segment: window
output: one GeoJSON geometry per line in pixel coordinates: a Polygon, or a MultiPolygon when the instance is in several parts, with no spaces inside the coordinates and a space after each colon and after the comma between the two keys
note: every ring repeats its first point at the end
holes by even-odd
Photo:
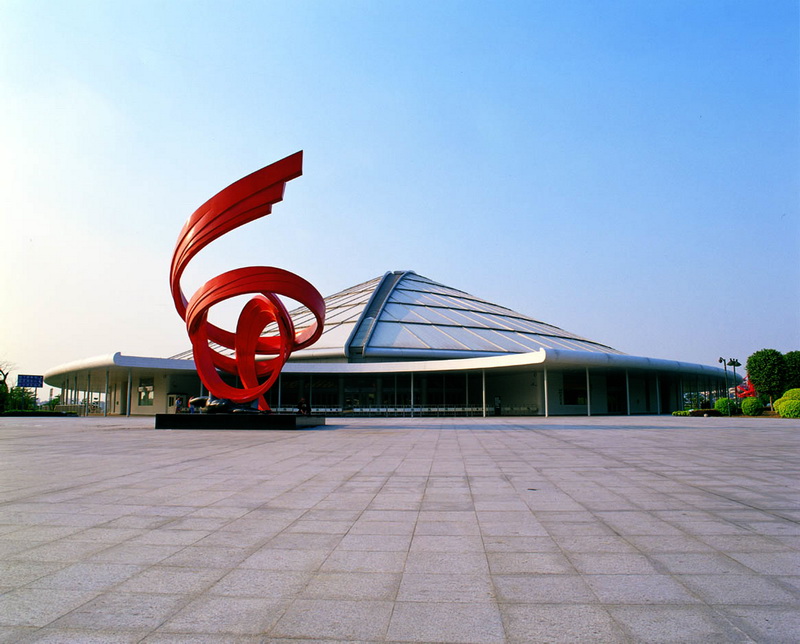
{"type": "Polygon", "coordinates": [[[587,386],[585,373],[577,372],[565,372],[563,375],[563,405],[587,405],[587,386]]]}
{"type": "Polygon", "coordinates": [[[139,378],[138,395],[138,406],[153,406],[154,402],[154,380],[153,376],[148,378],[139,378]]]}

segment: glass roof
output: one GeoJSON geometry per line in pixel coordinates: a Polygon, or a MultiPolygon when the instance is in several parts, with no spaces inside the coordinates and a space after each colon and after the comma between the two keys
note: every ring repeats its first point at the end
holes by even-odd
{"type": "MultiPolygon", "coordinates": [[[[563,349],[618,354],[622,352],[439,283],[409,271],[398,271],[364,282],[326,298],[326,317],[323,335],[310,349],[293,354],[292,359],[328,357],[343,360],[397,359],[398,351],[406,351],[415,358],[453,357],[453,352],[463,352],[465,357],[529,352],[541,349],[563,349]]],[[[299,331],[314,320],[309,312],[302,307],[291,312],[296,327],[299,331]]],[[[192,359],[191,350],[171,357],[192,359]]],[[[275,332],[268,327],[264,333],[270,334],[275,332]]]]}
{"type": "Polygon", "coordinates": [[[405,348],[418,354],[420,349],[429,351],[433,359],[437,351],[462,351],[467,355],[479,355],[528,352],[546,348],[556,348],[617,354],[621,352],[471,295],[410,272],[402,274],[380,307],[373,329],[364,339],[362,351],[365,358],[405,348]],[[405,328],[408,333],[400,333],[396,328],[405,328]]]}

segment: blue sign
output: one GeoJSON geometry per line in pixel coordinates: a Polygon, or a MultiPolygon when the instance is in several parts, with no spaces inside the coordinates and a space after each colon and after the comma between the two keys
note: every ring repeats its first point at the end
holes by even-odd
{"type": "Polygon", "coordinates": [[[25,388],[39,388],[43,387],[43,376],[39,375],[17,375],[17,386],[25,388]]]}

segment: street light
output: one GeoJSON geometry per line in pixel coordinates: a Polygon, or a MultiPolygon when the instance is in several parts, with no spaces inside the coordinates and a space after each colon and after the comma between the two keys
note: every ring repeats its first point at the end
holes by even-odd
{"type": "Polygon", "coordinates": [[[738,360],[734,358],[730,358],[727,363],[727,366],[731,366],[733,369],[733,373],[734,387],[738,386],[737,385],[736,380],[736,367],[742,366],[738,360]]]}
{"type": "Polygon", "coordinates": [[[724,368],[725,372],[725,380],[726,398],[729,404],[727,405],[729,417],[731,415],[730,395],[730,391],[728,385],[728,380],[727,365],[725,360],[723,357],[719,357],[718,362],[722,364],[724,368]]]}

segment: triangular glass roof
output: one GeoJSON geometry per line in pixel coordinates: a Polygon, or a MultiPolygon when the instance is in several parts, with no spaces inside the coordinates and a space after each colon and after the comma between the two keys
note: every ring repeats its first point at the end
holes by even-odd
{"type": "MultiPolygon", "coordinates": [[[[293,354],[291,360],[373,361],[474,357],[536,351],[540,349],[562,349],[617,354],[621,352],[426,278],[409,271],[396,271],[352,287],[326,298],[326,319],[323,334],[311,348],[293,354]]],[[[301,329],[314,319],[304,307],[291,312],[296,329],[301,329]]],[[[189,350],[172,358],[192,358],[189,350]]]]}

